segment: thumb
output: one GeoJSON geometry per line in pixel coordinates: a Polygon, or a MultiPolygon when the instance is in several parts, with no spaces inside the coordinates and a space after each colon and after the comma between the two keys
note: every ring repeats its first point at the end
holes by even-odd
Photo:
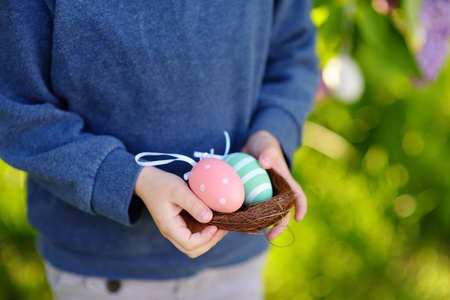
{"type": "Polygon", "coordinates": [[[265,169],[269,169],[273,167],[274,162],[275,162],[279,159],[280,153],[276,146],[271,144],[267,144],[258,157],[258,161],[261,166],[265,169]]]}
{"type": "Polygon", "coordinates": [[[280,146],[277,139],[267,132],[263,131],[259,131],[252,135],[249,139],[244,149],[251,155],[257,158],[259,163],[263,168],[268,169],[272,168],[274,163],[280,158],[281,152],[280,146]]]}
{"type": "Polygon", "coordinates": [[[184,197],[180,197],[174,202],[185,210],[194,218],[201,223],[207,223],[212,220],[213,214],[210,208],[192,192],[189,192],[190,196],[186,195],[184,197]]]}

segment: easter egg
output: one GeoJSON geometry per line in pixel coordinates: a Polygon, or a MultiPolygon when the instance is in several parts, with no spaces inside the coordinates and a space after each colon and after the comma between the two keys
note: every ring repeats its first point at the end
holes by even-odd
{"type": "Polygon", "coordinates": [[[245,195],[245,203],[246,205],[258,203],[267,200],[273,196],[273,190],[269,175],[265,169],[261,167],[256,159],[251,155],[243,153],[233,153],[225,157],[224,161],[228,163],[238,174],[244,187],[245,195]]]}
{"type": "Polygon", "coordinates": [[[190,177],[189,178],[189,184],[190,188],[198,198],[199,198],[209,207],[213,210],[218,212],[229,213],[233,212],[239,209],[243,204],[245,195],[243,185],[239,176],[229,164],[217,158],[207,158],[200,161],[192,168],[190,177]]]}

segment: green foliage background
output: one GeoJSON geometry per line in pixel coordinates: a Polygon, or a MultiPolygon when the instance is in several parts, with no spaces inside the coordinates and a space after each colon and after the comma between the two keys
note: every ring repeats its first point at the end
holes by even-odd
{"type": "MultiPolygon", "coordinates": [[[[397,15],[380,15],[373,10],[369,1],[354,1],[357,5],[352,41],[352,54],[363,70],[366,88],[363,97],[355,104],[344,104],[328,96],[319,100],[305,127],[303,145],[297,152],[294,161],[293,175],[303,187],[308,198],[308,214],[302,222],[289,224],[293,234],[288,231],[275,241],[270,253],[265,275],[267,299],[450,299],[450,159],[450,64],[446,65],[437,80],[428,84],[416,85],[411,79],[421,77],[413,59],[415,17],[419,1],[403,1],[397,15]],[[288,247],[276,247],[290,244],[295,235],[295,243],[288,247]]],[[[35,231],[27,225],[24,186],[25,174],[0,162],[0,299],[51,299],[42,264],[38,258],[34,245],[35,231]]],[[[312,17],[318,28],[318,40],[317,47],[322,66],[332,57],[338,53],[343,40],[350,37],[341,31],[344,1],[315,0],[312,17]]]]}

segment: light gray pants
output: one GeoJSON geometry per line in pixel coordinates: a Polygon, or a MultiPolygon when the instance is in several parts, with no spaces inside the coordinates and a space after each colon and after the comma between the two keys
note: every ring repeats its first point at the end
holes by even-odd
{"type": "Polygon", "coordinates": [[[124,300],[151,300],[155,299],[168,300],[210,300],[229,299],[238,300],[242,299],[249,300],[260,300],[264,298],[264,290],[262,282],[262,269],[264,265],[266,256],[262,255],[240,264],[219,268],[205,270],[191,277],[173,280],[128,280],[112,281],[102,278],[82,276],[58,270],[46,262],[47,278],[55,300],[124,300]]]}

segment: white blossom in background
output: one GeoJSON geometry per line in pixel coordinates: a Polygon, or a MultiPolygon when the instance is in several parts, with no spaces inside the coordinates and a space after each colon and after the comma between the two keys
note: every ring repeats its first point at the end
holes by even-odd
{"type": "Polygon", "coordinates": [[[329,60],[324,68],[322,75],[323,81],[327,89],[331,95],[342,102],[349,103],[353,103],[359,100],[364,91],[364,76],[357,62],[348,54],[341,54],[329,60]]]}

